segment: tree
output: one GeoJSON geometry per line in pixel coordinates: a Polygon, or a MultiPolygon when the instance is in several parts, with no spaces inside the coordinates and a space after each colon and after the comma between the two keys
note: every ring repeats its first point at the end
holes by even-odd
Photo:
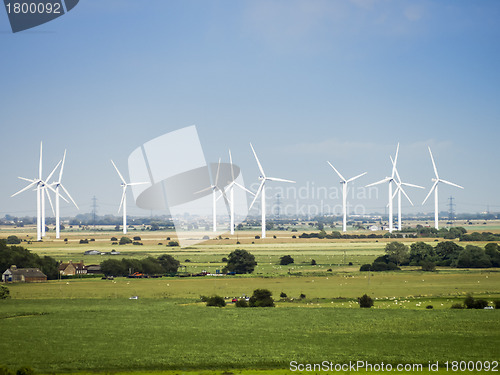
{"type": "Polygon", "coordinates": [[[21,242],[21,241],[17,236],[13,235],[9,236],[8,235],[6,242],[8,244],[20,244],[21,242]]]}
{"type": "Polygon", "coordinates": [[[104,261],[100,264],[102,273],[103,273],[108,276],[125,276],[128,274],[128,270],[125,265],[122,261],[115,259],[109,259],[104,261]]]}
{"type": "Polygon", "coordinates": [[[10,292],[8,288],[6,286],[0,285],[0,300],[2,299],[6,299],[10,298],[10,292]]]}
{"type": "Polygon", "coordinates": [[[374,304],[373,299],[369,296],[366,294],[362,295],[364,296],[358,298],[358,302],[361,308],[371,308],[374,304]]]}
{"type": "Polygon", "coordinates": [[[253,272],[257,263],[254,256],[245,250],[241,249],[236,249],[228,255],[227,265],[225,269],[229,272],[234,272],[237,274],[245,274],[253,272]]]}
{"type": "Polygon", "coordinates": [[[269,290],[265,289],[256,289],[253,293],[249,300],[249,306],[252,307],[274,307],[274,301],[272,297],[272,293],[269,290]]]}
{"type": "Polygon", "coordinates": [[[181,263],[172,256],[167,254],[164,254],[160,256],[159,255],[158,260],[161,265],[166,273],[176,273],[181,263]]]}
{"type": "Polygon", "coordinates": [[[158,275],[164,273],[164,270],[162,266],[158,260],[152,257],[148,257],[146,258],[141,260],[142,270],[143,268],[143,273],[150,275],[158,275]]]}
{"type": "Polygon", "coordinates": [[[285,265],[292,264],[294,263],[294,259],[289,255],[285,255],[285,256],[280,257],[280,265],[285,265]]]}
{"type": "Polygon", "coordinates": [[[475,246],[471,245],[467,245],[465,249],[458,254],[457,263],[457,268],[487,268],[492,266],[490,258],[485,252],[482,248],[475,246]]]}
{"type": "Polygon", "coordinates": [[[124,245],[127,244],[132,243],[132,240],[129,238],[124,236],[122,237],[121,238],[119,242],[120,245],[124,245]]]}
{"type": "Polygon", "coordinates": [[[438,264],[444,266],[450,266],[453,260],[457,258],[459,254],[464,248],[454,242],[450,241],[443,241],[445,242],[440,242],[436,245],[435,250],[436,254],[438,258],[438,264]]]}
{"type": "Polygon", "coordinates": [[[409,259],[411,265],[417,265],[415,266],[421,265],[424,260],[428,262],[432,262],[436,256],[434,248],[430,245],[423,242],[417,242],[411,244],[410,248],[410,252],[409,259]]]}
{"type": "Polygon", "coordinates": [[[206,306],[223,307],[227,306],[226,305],[226,303],[223,297],[219,296],[212,296],[207,299],[206,306]]]}
{"type": "Polygon", "coordinates": [[[398,242],[388,242],[385,248],[385,251],[389,259],[393,262],[398,266],[401,264],[406,264],[409,259],[409,250],[407,246],[402,243],[398,242]]]}
{"type": "Polygon", "coordinates": [[[489,243],[485,245],[485,253],[489,256],[493,267],[500,267],[500,249],[497,243],[489,243]]]}

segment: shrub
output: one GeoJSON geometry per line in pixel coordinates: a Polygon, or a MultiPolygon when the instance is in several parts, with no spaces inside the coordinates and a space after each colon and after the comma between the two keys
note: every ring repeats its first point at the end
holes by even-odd
{"type": "Polygon", "coordinates": [[[371,308],[374,304],[373,299],[369,296],[366,294],[362,295],[364,296],[358,298],[358,303],[359,301],[360,308],[371,308]]]}
{"type": "Polygon", "coordinates": [[[207,302],[209,297],[207,296],[201,295],[200,298],[201,302],[207,302]]]}
{"type": "Polygon", "coordinates": [[[285,256],[280,257],[280,265],[285,265],[292,264],[294,263],[294,259],[289,255],[285,255],[285,256]]]}
{"type": "Polygon", "coordinates": [[[369,264],[364,264],[360,267],[360,271],[367,272],[365,271],[370,271],[371,269],[371,265],[369,264]]]}
{"type": "Polygon", "coordinates": [[[486,300],[482,299],[475,299],[470,295],[464,300],[464,304],[467,309],[483,309],[488,306],[488,302],[486,300]]]}
{"type": "Polygon", "coordinates": [[[433,305],[428,305],[427,304],[426,309],[433,309],[433,305]]]}
{"type": "Polygon", "coordinates": [[[120,242],[119,240],[119,245],[123,245],[127,244],[132,243],[132,240],[130,238],[126,237],[121,237],[120,242]]]}
{"type": "Polygon", "coordinates": [[[89,243],[88,239],[80,239],[79,243],[82,244],[88,244],[89,243]]]}
{"type": "Polygon", "coordinates": [[[302,293],[301,293],[299,297],[301,299],[305,299],[306,297],[306,295],[302,293]]]}
{"type": "Polygon", "coordinates": [[[14,235],[10,235],[12,236],[8,236],[6,242],[8,244],[19,244],[21,243],[21,239],[14,235]]]}
{"type": "Polygon", "coordinates": [[[2,299],[6,299],[10,298],[10,292],[8,288],[6,286],[0,285],[0,300],[2,299]]]}
{"type": "Polygon", "coordinates": [[[313,266],[318,264],[316,263],[315,259],[312,259],[311,261],[311,265],[313,265],[313,266]]]}
{"type": "Polygon", "coordinates": [[[249,306],[252,307],[274,307],[274,301],[272,297],[272,293],[269,290],[265,289],[256,289],[253,293],[249,300],[249,306]]]}
{"type": "Polygon", "coordinates": [[[33,369],[29,367],[21,367],[21,368],[17,370],[16,375],[34,375],[35,373],[33,369]]]}
{"type": "Polygon", "coordinates": [[[257,235],[256,234],[255,239],[260,239],[260,237],[261,236],[257,235]]]}
{"type": "Polygon", "coordinates": [[[206,306],[222,307],[226,306],[226,303],[223,297],[219,296],[211,296],[213,297],[209,297],[206,302],[206,306]]]}
{"type": "Polygon", "coordinates": [[[283,292],[280,293],[280,298],[287,298],[287,294],[283,292]]]}
{"type": "Polygon", "coordinates": [[[176,241],[169,241],[167,245],[167,246],[172,247],[180,246],[178,245],[180,244],[176,241]]]}
{"type": "Polygon", "coordinates": [[[143,243],[136,241],[135,241],[131,244],[136,245],[143,245],[143,243]]]}
{"type": "Polygon", "coordinates": [[[452,305],[451,308],[452,309],[464,309],[464,305],[460,303],[456,303],[452,305]]]}
{"type": "Polygon", "coordinates": [[[133,239],[135,241],[141,241],[141,237],[139,236],[134,236],[133,239]]]}
{"type": "Polygon", "coordinates": [[[236,307],[249,307],[249,306],[248,302],[245,299],[241,298],[243,299],[239,299],[235,304],[236,307]]]}
{"type": "Polygon", "coordinates": [[[494,304],[495,309],[500,309],[500,300],[496,300],[493,302],[494,304]]]}
{"type": "Polygon", "coordinates": [[[419,263],[421,263],[422,271],[427,271],[431,272],[435,271],[436,265],[434,262],[426,260],[423,260],[419,263]]]}
{"type": "Polygon", "coordinates": [[[113,237],[115,236],[111,237],[111,239],[109,240],[114,241],[118,241],[117,237],[113,237]]]}
{"type": "Polygon", "coordinates": [[[227,262],[229,260],[225,257],[223,257],[221,261],[223,262],[227,262]]]}

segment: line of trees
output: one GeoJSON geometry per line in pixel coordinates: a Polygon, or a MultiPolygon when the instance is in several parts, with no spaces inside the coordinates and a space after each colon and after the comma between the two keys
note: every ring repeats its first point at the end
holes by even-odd
{"type": "Polygon", "coordinates": [[[167,254],[164,254],[158,257],[149,257],[142,259],[128,259],[124,258],[120,260],[116,259],[108,259],[100,263],[102,273],[107,276],[127,276],[137,272],[149,275],[176,274],[181,263],[172,256],[167,254]]]}
{"type": "Polygon", "coordinates": [[[487,243],[484,248],[472,245],[467,245],[463,247],[452,241],[444,241],[437,244],[435,247],[423,242],[416,242],[408,246],[403,243],[397,242],[391,242],[386,245],[384,255],[375,259],[374,263],[361,266],[360,271],[375,271],[398,270],[400,266],[421,266],[423,270],[433,271],[436,266],[445,266],[459,268],[479,268],[500,267],[500,248],[497,243],[487,243]]]}

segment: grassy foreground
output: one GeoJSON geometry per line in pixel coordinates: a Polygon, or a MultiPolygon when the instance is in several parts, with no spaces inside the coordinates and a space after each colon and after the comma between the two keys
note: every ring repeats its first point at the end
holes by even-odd
{"type": "Polygon", "coordinates": [[[198,305],[184,305],[179,302],[156,299],[122,300],[87,299],[17,300],[2,301],[0,312],[0,330],[3,338],[0,342],[1,363],[12,367],[29,366],[41,372],[106,371],[126,371],[184,369],[254,369],[263,368],[288,369],[290,361],[306,363],[319,363],[326,360],[338,363],[361,360],[377,363],[426,363],[430,361],[477,360],[495,360],[498,356],[500,321],[497,311],[475,310],[425,310],[305,308],[284,307],[263,309],[209,308],[198,305]]]}

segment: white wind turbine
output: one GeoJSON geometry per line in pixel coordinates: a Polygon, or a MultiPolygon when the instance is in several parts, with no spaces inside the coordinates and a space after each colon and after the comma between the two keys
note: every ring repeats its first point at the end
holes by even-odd
{"type": "Polygon", "coordinates": [[[393,199],[397,193],[398,197],[398,231],[402,231],[401,204],[401,193],[403,193],[413,207],[413,204],[411,200],[405,191],[404,192],[403,186],[413,187],[417,188],[424,189],[424,187],[404,182],[403,183],[401,179],[394,161],[390,155],[391,162],[393,163],[397,180],[393,180],[395,181],[397,187],[395,193],[394,191],[393,199]]]}
{"type": "Polygon", "coordinates": [[[251,143],[250,145],[251,147],[261,173],[261,176],[259,176],[259,180],[261,180],[261,183],[250,206],[249,210],[251,209],[256,200],[260,193],[261,197],[262,232],[262,238],[265,238],[266,232],[266,217],[265,194],[265,185],[266,181],[274,181],[294,183],[296,182],[294,181],[278,178],[270,177],[266,177],[265,173],[253,147],[251,143]]]}
{"type": "Polygon", "coordinates": [[[341,179],[340,183],[342,184],[343,204],[343,232],[347,232],[347,184],[368,173],[366,172],[358,175],[347,180],[345,179],[329,161],[327,161],[327,162],[340,178],[341,179]]]}
{"type": "Polygon", "coordinates": [[[393,229],[393,201],[392,182],[394,181],[395,175],[396,165],[398,156],[399,148],[399,144],[398,142],[395,158],[393,164],[392,172],[391,177],[387,177],[377,182],[367,185],[365,186],[368,187],[373,186],[387,182],[388,184],[388,198],[389,204],[388,202],[389,210],[389,232],[392,233],[393,229]]]}
{"type": "Polygon", "coordinates": [[[50,184],[55,187],[56,197],[56,203],[55,201],[56,211],[55,213],[56,217],[56,239],[60,239],[60,198],[61,198],[68,203],[68,202],[60,193],[60,189],[62,189],[77,209],[80,209],[67,190],[62,184],[62,178],[65,161],[66,153],[65,149],[64,153],[61,166],[59,173],[59,177],[57,182],[50,184]]]}
{"type": "Polygon", "coordinates": [[[255,194],[237,182],[235,178],[232,159],[231,151],[229,149],[229,154],[231,173],[231,182],[226,189],[229,193],[230,215],[230,235],[234,235],[235,224],[234,211],[234,187],[236,186],[252,195],[255,194]]]}
{"type": "Polygon", "coordinates": [[[463,187],[448,181],[439,178],[439,176],[437,170],[432,153],[430,147],[428,147],[435,174],[435,178],[432,178],[432,181],[434,181],[434,183],[428,194],[424,200],[422,204],[426,204],[425,203],[433,191],[434,191],[435,204],[435,228],[439,230],[438,219],[438,214],[439,216],[438,207],[438,185],[440,182],[453,186],[463,189],[465,189],[463,187]]]}
{"type": "MultiPolygon", "coordinates": [[[[37,197],[37,241],[40,241],[45,233],[45,216],[43,212],[45,209],[45,205],[44,194],[47,194],[50,204],[50,196],[48,196],[47,188],[55,192],[55,190],[42,179],[42,143],[41,141],[40,150],[39,167],[38,178],[32,179],[21,177],[19,179],[30,182],[26,187],[13,194],[11,197],[13,197],[33,187],[36,187],[37,197]]],[[[50,179],[60,163],[60,161],[50,174],[47,179],[48,180],[50,179]]]]}
{"type": "Polygon", "coordinates": [[[122,188],[122,195],[121,202],[118,211],[119,213],[123,206],[123,233],[126,234],[127,232],[127,228],[126,207],[127,209],[126,200],[126,191],[128,186],[132,186],[136,185],[147,184],[147,182],[145,182],[127,183],[118,169],[112,159],[111,161],[120,178],[122,182],[121,184],[122,188]]]}

